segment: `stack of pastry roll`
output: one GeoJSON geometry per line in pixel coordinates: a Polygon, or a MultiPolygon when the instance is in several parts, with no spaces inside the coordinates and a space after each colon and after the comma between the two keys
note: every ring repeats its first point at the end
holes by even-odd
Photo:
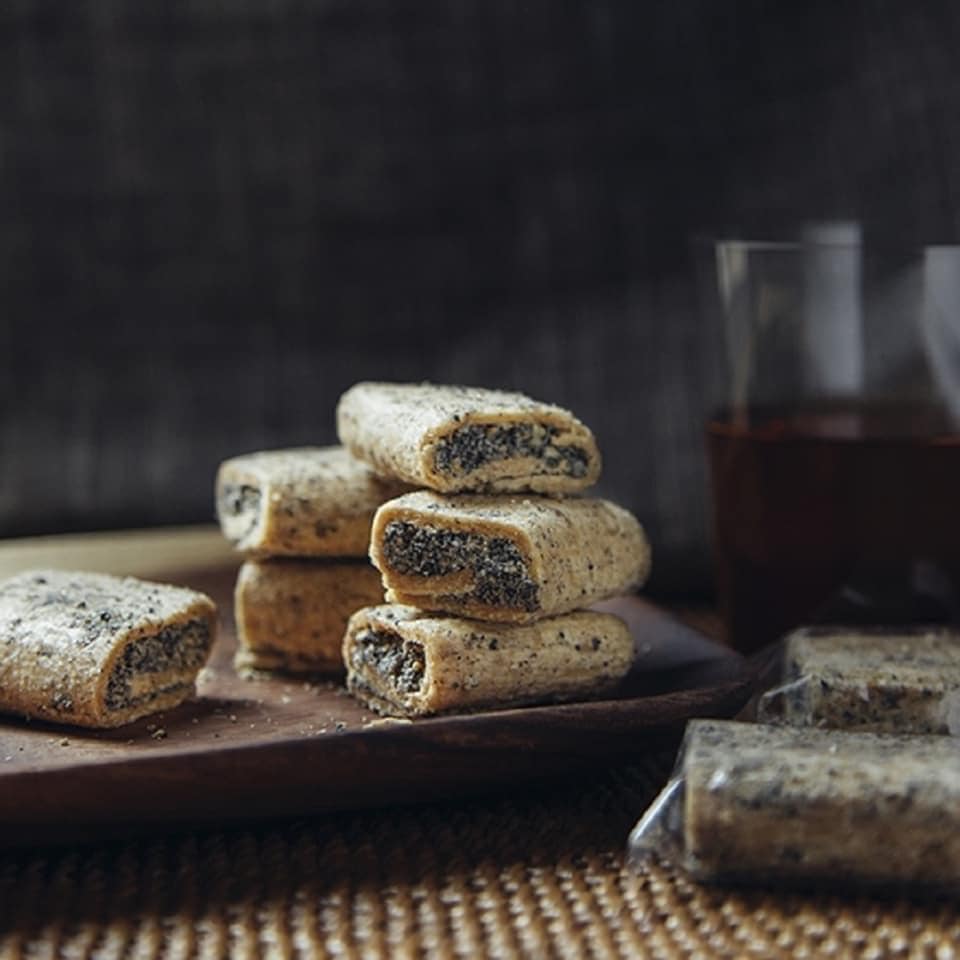
{"type": "Polygon", "coordinates": [[[342,674],[341,642],[348,618],[357,609],[383,598],[379,575],[366,558],[372,518],[378,506],[408,489],[405,484],[380,477],[341,447],[314,447],[258,452],[225,460],[218,472],[216,486],[217,513],[223,533],[246,558],[239,572],[235,593],[235,617],[239,642],[234,665],[242,674],[342,674]]]}
{"type": "Polygon", "coordinates": [[[425,384],[358,383],[341,397],[336,422],[341,443],[382,477],[420,487],[379,506],[371,529],[370,558],[381,574],[388,602],[359,610],[350,619],[342,647],[349,691],[381,714],[415,716],[599,696],[617,686],[633,663],[633,643],[626,625],[616,616],[585,609],[596,601],[635,590],[647,576],[651,551],[640,524],[628,511],[606,500],[582,495],[600,476],[600,456],[593,434],[569,412],[515,393],[425,384]]]}

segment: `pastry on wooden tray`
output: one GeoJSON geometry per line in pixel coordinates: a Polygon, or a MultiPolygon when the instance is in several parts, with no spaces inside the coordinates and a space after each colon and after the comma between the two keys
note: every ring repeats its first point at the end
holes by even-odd
{"type": "Polygon", "coordinates": [[[614,615],[581,611],[527,625],[495,624],[450,617],[432,616],[406,605],[381,605],[358,611],[350,620],[342,648],[349,692],[379,713],[408,717],[595,697],[613,689],[627,673],[633,661],[633,642],[625,623],[614,615]]]}
{"type": "Polygon", "coordinates": [[[343,674],[341,646],[348,619],[357,609],[382,602],[383,594],[379,573],[367,561],[279,560],[259,561],[247,560],[240,569],[235,590],[235,615],[239,645],[233,662],[241,674],[282,673],[343,674]]]}
{"type": "Polygon", "coordinates": [[[372,528],[370,551],[372,561],[382,573],[388,601],[485,620],[523,623],[573,610],[608,597],[629,592],[641,584],[649,571],[650,548],[639,522],[626,510],[603,499],[465,495],[444,496],[428,491],[416,491],[386,503],[377,511],[372,528]]]}
{"type": "Polygon", "coordinates": [[[194,693],[197,674],[206,661],[215,635],[216,609],[210,598],[193,590],[102,574],[46,570],[24,573],[0,583],[0,711],[86,727],[116,727],[155,712],[176,706],[194,693]]]}
{"type": "Polygon", "coordinates": [[[592,432],[566,409],[533,400],[522,394],[470,387],[363,382],[355,385],[341,397],[337,410],[337,428],[340,441],[379,473],[442,492],[473,491],[496,492],[528,491],[558,494],[580,492],[597,481],[601,468],[600,455],[592,432]]]}
{"type": "Polygon", "coordinates": [[[372,517],[379,504],[409,489],[405,484],[377,477],[370,468],[341,447],[311,447],[257,452],[232,458],[220,464],[216,484],[216,507],[223,534],[240,550],[252,556],[289,556],[362,557],[366,555],[372,517]]]}

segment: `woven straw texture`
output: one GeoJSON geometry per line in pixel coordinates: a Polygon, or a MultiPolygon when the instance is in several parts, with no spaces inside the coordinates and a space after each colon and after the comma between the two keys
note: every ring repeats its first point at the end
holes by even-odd
{"type": "Polygon", "coordinates": [[[0,958],[16,958],[377,957],[927,957],[939,960],[960,955],[960,916],[952,904],[706,889],[655,866],[639,877],[624,867],[623,848],[627,831],[666,775],[670,757],[660,757],[641,766],[609,771],[590,781],[499,798],[385,811],[344,814],[320,820],[0,857],[0,958]]]}

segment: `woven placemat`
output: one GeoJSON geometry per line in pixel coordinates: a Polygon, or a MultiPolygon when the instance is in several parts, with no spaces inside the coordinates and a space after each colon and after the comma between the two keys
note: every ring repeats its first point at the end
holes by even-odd
{"type": "Polygon", "coordinates": [[[628,830],[665,778],[671,757],[661,756],[639,765],[607,771],[586,782],[538,788],[503,798],[344,814],[313,820],[2,856],[0,860],[0,958],[13,958],[382,957],[928,957],[942,960],[960,955],[960,914],[952,903],[714,890],[698,886],[658,865],[635,877],[624,867],[623,848],[628,830]]]}

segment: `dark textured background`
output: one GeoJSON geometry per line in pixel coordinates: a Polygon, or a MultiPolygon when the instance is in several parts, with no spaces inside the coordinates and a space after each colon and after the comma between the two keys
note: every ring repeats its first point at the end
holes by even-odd
{"type": "Polygon", "coordinates": [[[771,235],[809,217],[858,217],[868,243],[957,241],[960,218],[960,7],[952,3],[761,3],[471,0],[232,0],[138,4],[107,0],[5,0],[0,15],[0,535],[210,519],[212,475],[220,458],[254,448],[333,440],[333,406],[341,390],[359,378],[422,379],[509,386],[570,406],[596,430],[607,457],[602,491],[630,505],[647,524],[657,548],[655,589],[698,591],[708,584],[707,515],[701,429],[720,377],[714,332],[696,319],[688,240],[695,231],[723,225],[771,235]]]}

